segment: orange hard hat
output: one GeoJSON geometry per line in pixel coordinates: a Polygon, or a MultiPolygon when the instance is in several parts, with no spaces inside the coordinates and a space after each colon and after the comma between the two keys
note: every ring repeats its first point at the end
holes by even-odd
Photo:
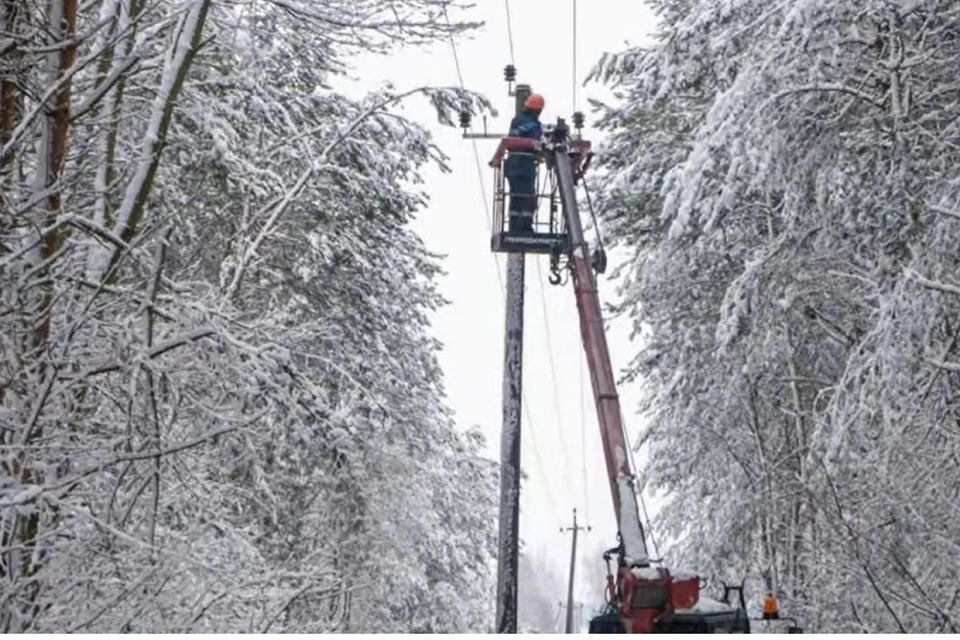
{"type": "Polygon", "coordinates": [[[524,107],[529,109],[540,110],[544,108],[545,101],[542,95],[534,93],[527,97],[524,103],[524,107]]]}

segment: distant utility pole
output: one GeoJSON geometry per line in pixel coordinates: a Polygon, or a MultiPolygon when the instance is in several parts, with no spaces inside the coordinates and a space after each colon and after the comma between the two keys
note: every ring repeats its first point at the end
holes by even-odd
{"type": "MultiPolygon", "coordinates": [[[[502,411],[498,568],[498,584],[496,622],[496,633],[517,633],[517,600],[521,431],[522,367],[524,318],[525,253],[509,253],[507,260],[506,308],[502,411]]],[[[523,110],[525,99],[533,92],[529,85],[518,84],[514,90],[516,114],[523,110]]]]}
{"type": "MultiPolygon", "coordinates": [[[[574,604],[574,608],[576,615],[575,619],[576,623],[574,626],[575,629],[579,629],[582,624],[582,614],[584,606],[584,603],[580,602],[574,604]]],[[[558,604],[558,620],[559,618],[559,612],[569,608],[563,601],[558,604]]]]}
{"type": "Polygon", "coordinates": [[[577,539],[579,530],[583,530],[590,531],[590,526],[582,527],[577,524],[576,509],[573,509],[573,526],[565,529],[561,529],[561,532],[572,531],[573,533],[568,589],[566,611],[566,618],[565,633],[570,634],[574,633],[573,629],[574,611],[573,594],[575,574],[577,539]]]}

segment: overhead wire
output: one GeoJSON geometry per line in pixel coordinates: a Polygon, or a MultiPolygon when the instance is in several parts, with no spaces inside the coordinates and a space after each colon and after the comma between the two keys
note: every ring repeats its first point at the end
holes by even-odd
{"type": "Polygon", "coordinates": [[[598,247],[601,251],[605,250],[600,227],[597,220],[589,193],[589,190],[585,179],[582,183],[584,192],[596,238],[597,238],[598,247]]]}
{"type": "MultiPolygon", "coordinates": [[[[554,409],[560,438],[559,438],[564,467],[563,478],[569,492],[573,496],[574,488],[571,476],[572,467],[565,441],[561,405],[559,397],[559,387],[551,336],[549,318],[549,312],[543,283],[545,279],[543,274],[541,261],[536,259],[536,264],[545,332],[546,345],[551,373],[552,390],[554,409]]],[[[511,13],[509,0],[504,3],[511,64],[515,64],[515,55],[511,13]]],[[[524,412],[528,411],[528,405],[524,399],[524,412]]]]}
{"type": "Polygon", "coordinates": [[[552,338],[550,328],[548,307],[545,292],[543,271],[540,260],[536,260],[540,288],[540,296],[543,313],[543,319],[545,332],[544,337],[546,342],[549,366],[551,372],[554,410],[556,416],[560,447],[563,459],[565,473],[563,475],[569,494],[573,497],[575,489],[571,476],[572,467],[566,445],[565,432],[559,392],[559,386],[552,344],[552,338]]]}
{"type": "Polygon", "coordinates": [[[585,399],[585,388],[584,365],[585,355],[581,352],[579,360],[580,407],[581,456],[583,495],[585,525],[590,525],[589,511],[588,490],[586,456],[586,422],[585,399]]]}
{"type": "MultiPolygon", "coordinates": [[[[537,442],[534,424],[530,413],[526,395],[522,390],[522,401],[524,418],[530,432],[537,470],[543,481],[544,491],[553,514],[559,514],[556,501],[551,491],[537,442]]],[[[580,365],[580,405],[582,476],[585,518],[589,523],[589,508],[586,465],[585,412],[584,400],[585,394],[583,359],[581,354],[580,365]]],[[[545,293],[542,285],[543,277],[541,263],[537,261],[538,273],[541,285],[541,297],[553,385],[554,401],[558,422],[562,421],[561,415],[555,366],[552,349],[545,293]]],[[[483,177],[483,171],[479,156],[479,151],[475,140],[471,140],[479,187],[484,207],[488,231],[492,233],[491,210],[483,177]]],[[[575,111],[578,105],[577,70],[577,0],[572,0],[573,18],[573,38],[572,100],[575,111]]],[[[646,503],[641,491],[636,491],[647,526],[646,531],[659,558],[659,546],[653,533],[646,503]]],[[[505,0],[508,39],[511,63],[515,65],[515,54],[509,0],[505,0]]],[[[450,42],[459,83],[462,90],[466,91],[463,75],[455,40],[451,28],[450,42]]],[[[502,297],[505,302],[504,281],[500,262],[493,256],[502,297]]],[[[587,193],[588,205],[598,237],[598,242],[602,244],[596,219],[587,193]]],[[[562,435],[561,425],[561,446],[566,468],[570,468],[568,456],[562,435]]],[[[636,478],[636,465],[631,447],[629,462],[636,478]]],[[[443,11],[447,26],[452,27],[445,5],[443,11]]],[[[628,435],[624,426],[624,438],[629,443],[628,435]]],[[[564,474],[568,481],[570,474],[564,474]]],[[[558,611],[558,621],[562,607],[558,611]]]]}
{"type": "Polygon", "coordinates": [[[578,99],[577,70],[578,59],[577,52],[577,43],[578,39],[577,34],[577,0],[572,0],[572,90],[572,106],[574,112],[578,111],[578,99]]]}
{"type": "Polygon", "coordinates": [[[512,29],[510,5],[509,0],[505,0],[505,6],[507,30],[511,64],[515,64],[514,47],[513,33],[512,29]]]}
{"type": "MultiPolygon", "coordinates": [[[[653,532],[652,524],[642,490],[637,486],[635,492],[640,504],[646,526],[645,531],[653,546],[656,558],[662,558],[656,538],[653,532]]],[[[634,458],[632,446],[630,448],[628,455],[633,472],[634,478],[638,477],[637,469],[634,458]]],[[[627,441],[629,448],[629,439],[627,441]]]]}
{"type": "MultiPolygon", "coordinates": [[[[589,507],[586,456],[586,426],[584,366],[585,354],[581,353],[579,361],[580,407],[581,460],[581,479],[583,494],[583,510],[585,520],[589,525],[589,507]]],[[[572,111],[577,113],[579,104],[578,89],[578,75],[577,71],[578,59],[578,36],[577,31],[578,21],[577,0],[572,0],[572,111]]]]}
{"type": "MultiPolygon", "coordinates": [[[[584,366],[585,354],[581,354],[579,362],[580,392],[580,414],[581,448],[582,459],[581,463],[582,479],[584,498],[584,516],[589,524],[587,467],[586,462],[586,438],[585,385],[584,366]]],[[[577,50],[578,40],[577,29],[578,23],[577,0],[572,0],[572,104],[574,113],[578,111],[578,76],[577,71],[578,59],[577,50]]],[[[590,209],[592,214],[592,206],[590,209]]]]}
{"type": "MultiPolygon", "coordinates": [[[[648,511],[642,490],[637,486],[634,492],[639,502],[643,515],[645,533],[652,543],[656,557],[661,557],[658,543],[653,533],[652,523],[648,511]]],[[[621,432],[628,449],[627,454],[627,459],[628,465],[632,474],[635,479],[639,478],[638,470],[633,452],[634,451],[625,424],[621,420],[621,432]]],[[[601,308],[600,312],[602,325],[606,326],[606,321],[603,317],[603,312],[601,308]]],[[[621,406],[621,416],[623,410],[621,406]]]]}
{"type": "MultiPolygon", "coordinates": [[[[656,538],[653,532],[652,521],[651,521],[642,489],[638,485],[635,489],[635,493],[638,499],[642,511],[645,524],[645,531],[652,544],[654,549],[655,557],[662,558],[656,538]]],[[[638,469],[634,455],[634,451],[624,424],[621,425],[624,438],[628,448],[627,457],[633,475],[635,479],[639,479],[638,469]]]]}
{"type": "MultiPolygon", "coordinates": [[[[538,280],[545,333],[546,345],[551,373],[554,409],[560,438],[561,451],[564,467],[562,475],[568,490],[572,496],[574,489],[570,472],[572,468],[564,437],[563,420],[559,397],[559,388],[553,351],[549,320],[549,312],[545,294],[544,279],[541,262],[536,260],[536,266],[538,274],[538,280]]],[[[504,2],[511,65],[516,63],[515,56],[511,13],[509,0],[504,2]]],[[[533,422],[529,417],[529,405],[523,397],[523,410],[529,424],[533,422]]]]}
{"type": "MultiPolygon", "coordinates": [[[[525,392],[521,390],[521,402],[523,406],[523,414],[531,436],[531,442],[535,460],[539,474],[543,480],[544,491],[551,509],[558,521],[560,511],[557,507],[557,503],[551,491],[537,442],[534,424],[529,412],[529,406],[525,392]]],[[[483,202],[488,233],[492,234],[492,227],[491,210],[484,180],[482,166],[476,141],[471,139],[472,148],[478,179],[478,184],[483,202]]],[[[465,83],[455,40],[446,6],[443,6],[444,17],[447,25],[450,30],[450,42],[459,83],[462,90],[466,91],[465,83]]],[[[505,303],[505,286],[501,266],[495,255],[491,255],[497,271],[501,297],[505,303]]],[[[510,36],[511,50],[511,59],[513,56],[512,31],[510,36]]],[[[509,0],[507,0],[508,22],[509,26],[509,0]]]]}
{"type": "MultiPolygon", "coordinates": [[[[571,90],[573,111],[578,111],[579,102],[578,85],[578,56],[577,52],[578,38],[577,30],[578,22],[577,0],[571,0],[572,16],[572,47],[571,90]]],[[[580,369],[581,433],[582,444],[581,449],[583,455],[582,468],[584,492],[584,508],[588,505],[585,451],[585,420],[584,399],[585,395],[583,369],[583,361],[581,357],[580,369]]],[[[653,533],[651,522],[643,494],[638,487],[636,494],[642,510],[646,526],[646,532],[654,548],[656,555],[660,556],[659,546],[653,533]]],[[[603,249],[603,242],[600,228],[592,204],[586,182],[583,183],[585,196],[598,243],[598,248],[603,249]]],[[[635,478],[638,477],[636,464],[625,425],[622,425],[623,436],[630,449],[628,456],[630,466],[635,478]]],[[[586,510],[584,517],[588,518],[586,510]]]]}

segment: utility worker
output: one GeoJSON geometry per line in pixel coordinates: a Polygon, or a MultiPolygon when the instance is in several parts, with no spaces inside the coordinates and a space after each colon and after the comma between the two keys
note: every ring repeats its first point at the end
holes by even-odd
{"type": "Polygon", "coordinates": [[[776,597],[773,592],[769,592],[765,598],[763,604],[763,609],[762,618],[765,620],[772,620],[779,619],[779,611],[776,597]]]}
{"type": "MultiPolygon", "coordinates": [[[[533,231],[533,220],[537,205],[536,182],[537,169],[536,165],[537,159],[529,148],[510,151],[505,164],[505,173],[510,189],[509,216],[509,231],[533,231]]],[[[532,94],[524,101],[524,109],[511,121],[509,136],[539,140],[542,135],[542,128],[539,117],[544,107],[544,98],[538,94],[532,94]]]]}

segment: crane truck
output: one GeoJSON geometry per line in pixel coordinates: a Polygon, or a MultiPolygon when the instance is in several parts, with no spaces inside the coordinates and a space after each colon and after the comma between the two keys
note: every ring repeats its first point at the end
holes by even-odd
{"type": "MultiPolygon", "coordinates": [[[[590,142],[582,138],[583,114],[574,114],[575,135],[563,119],[544,127],[541,140],[485,134],[466,134],[470,116],[460,114],[466,137],[501,138],[490,164],[494,171],[494,203],[491,248],[494,252],[545,254],[550,256],[550,282],[557,285],[564,281],[562,270],[565,266],[573,283],[580,328],[598,419],[612,504],[618,525],[618,544],[603,555],[607,565],[606,610],[589,621],[590,633],[750,633],[750,623],[744,599],[743,586],[725,586],[719,601],[701,595],[701,578],[694,574],[670,570],[659,560],[650,557],[640,516],[625,429],[603,322],[596,275],[603,272],[607,261],[601,244],[592,252],[585,237],[576,191],[593,157],[590,142]],[[504,162],[509,153],[525,153],[535,155],[539,166],[546,166],[546,188],[541,187],[538,170],[537,199],[549,201],[545,215],[539,203],[531,230],[512,230],[503,209],[507,193],[504,177],[504,162]]],[[[770,608],[770,595],[764,607],[764,620],[780,619],[775,604],[770,608]]],[[[791,622],[788,633],[803,633],[791,618],[783,618],[791,622]]]]}

